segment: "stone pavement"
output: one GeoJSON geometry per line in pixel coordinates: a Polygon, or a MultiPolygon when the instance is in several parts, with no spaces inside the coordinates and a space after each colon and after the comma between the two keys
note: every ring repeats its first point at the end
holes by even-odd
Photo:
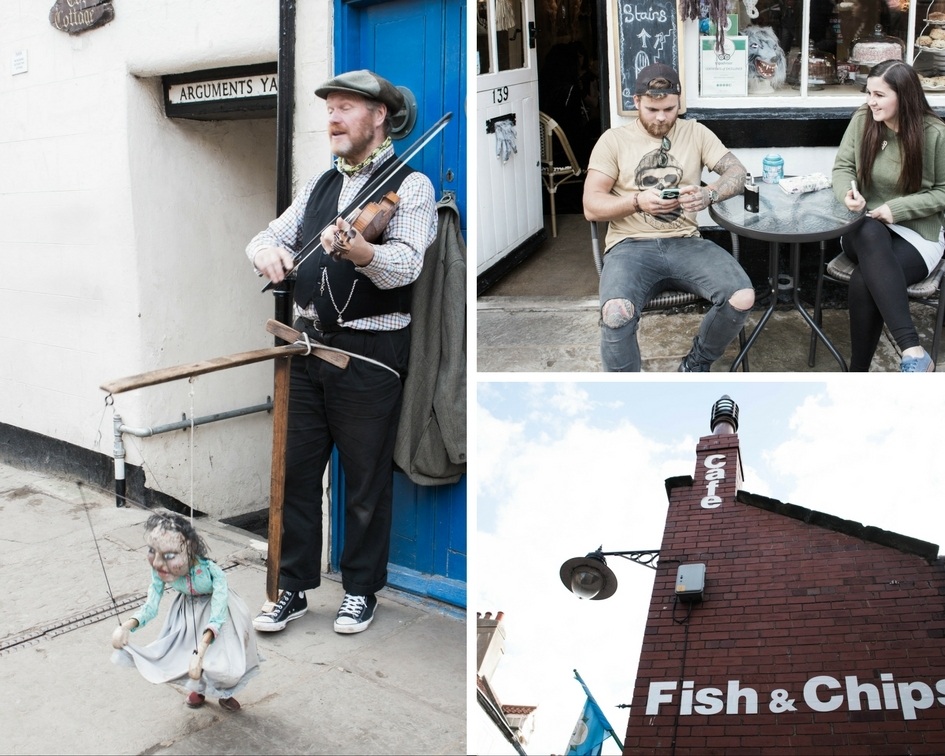
{"type": "MultiPolygon", "coordinates": [[[[478,372],[599,372],[600,368],[597,294],[599,279],[592,258],[588,223],[578,211],[562,212],[567,203],[561,199],[557,219],[558,237],[550,237],[550,218],[545,217],[548,236],[540,248],[476,298],[477,366],[478,372]]],[[[808,367],[810,330],[802,316],[781,301],[748,355],[751,372],[839,372],[839,365],[822,345],[818,346],[815,367],[808,367]]],[[[706,305],[700,304],[678,309],[645,313],[639,331],[644,372],[673,372],[689,349],[706,305]]],[[[824,330],[847,362],[850,355],[849,321],[846,306],[847,286],[824,282],[824,330]]],[[[745,242],[740,259],[756,286],[756,305],[749,318],[748,333],[759,320],[768,301],[767,280],[767,245],[749,249],[745,242]]],[[[812,298],[819,265],[815,246],[807,245],[802,261],[800,294],[807,305],[812,298]]],[[[935,309],[913,302],[910,306],[922,345],[931,350],[935,309]]],[[[877,372],[898,371],[899,356],[895,347],[884,334],[870,370],[877,372]]],[[[713,367],[713,372],[727,372],[738,352],[734,344],[713,367]]],[[[580,208],[579,184],[570,201],[580,208]]],[[[945,370],[945,356],[939,355],[938,370],[945,370]]],[[[781,253],[783,267],[787,265],[787,253],[781,253]]],[[[726,244],[726,236],[715,241],[726,244]]]]}
{"type": "MultiPolygon", "coordinates": [[[[477,372],[600,372],[600,364],[597,297],[503,296],[483,296],[477,299],[477,372]]],[[[798,312],[777,308],[749,352],[750,372],[840,372],[839,365],[822,343],[817,346],[814,368],[807,365],[811,330],[798,312]]],[[[703,316],[703,305],[693,305],[679,310],[644,313],[638,333],[644,372],[673,372],[687,353],[703,316]]],[[[823,310],[824,330],[845,360],[849,360],[850,350],[848,312],[844,310],[823,310]]],[[[884,332],[870,372],[897,372],[900,358],[895,346],[884,332]]],[[[922,344],[930,350],[935,309],[913,302],[912,311],[922,344]]],[[[713,366],[712,372],[727,372],[738,353],[736,342],[713,366]]],[[[752,310],[746,329],[749,334],[762,315],[762,310],[752,310]]],[[[939,353],[937,371],[945,370],[945,357],[939,353]]]]}
{"type": "MultiPolygon", "coordinates": [[[[183,687],[148,684],[137,672],[110,663],[112,630],[144,600],[150,577],[143,540],[143,524],[149,513],[135,507],[116,508],[113,495],[61,478],[0,464],[2,612],[0,616],[0,753],[141,754],[464,754],[466,750],[466,613],[389,589],[380,592],[376,618],[367,632],[338,636],[331,627],[344,593],[340,583],[328,575],[319,590],[308,593],[309,612],[279,633],[257,636],[264,659],[260,673],[239,695],[242,711],[227,713],[211,698],[202,709],[187,709],[183,687]]],[[[226,570],[231,588],[255,611],[265,600],[265,557],[249,532],[201,518],[196,524],[214,560],[226,570]]],[[[171,599],[166,596],[160,617],[140,631],[146,641],[157,635],[171,599]]]]}

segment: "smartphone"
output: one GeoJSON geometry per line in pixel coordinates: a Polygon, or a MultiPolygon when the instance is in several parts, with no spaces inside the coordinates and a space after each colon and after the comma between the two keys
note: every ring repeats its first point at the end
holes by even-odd
{"type": "Polygon", "coordinates": [[[661,190],[660,197],[662,199],[678,199],[681,191],[677,188],[665,188],[661,190]]]}
{"type": "Polygon", "coordinates": [[[854,195],[858,194],[858,189],[856,180],[851,180],[851,188],[854,194],[854,195]]]}

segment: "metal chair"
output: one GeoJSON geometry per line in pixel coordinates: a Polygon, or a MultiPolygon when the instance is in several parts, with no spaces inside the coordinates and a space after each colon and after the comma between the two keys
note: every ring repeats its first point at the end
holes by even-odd
{"type": "MultiPolygon", "coordinates": [[[[936,264],[936,265],[925,279],[906,288],[910,300],[936,308],[936,315],[932,347],[929,353],[933,363],[937,363],[942,331],[945,326],[945,299],[942,295],[942,281],[945,274],[945,257],[936,264]]],[[[821,300],[822,296],[822,280],[824,279],[847,285],[857,265],[842,252],[827,264],[824,274],[818,279],[815,298],[814,320],[820,325],[822,318],[821,300]]],[[[816,353],[816,340],[812,334],[809,363],[813,367],[816,353]]],[[[820,269],[824,271],[822,247],[820,269]]]]}
{"type": "Polygon", "coordinates": [[[583,174],[583,169],[579,164],[567,137],[558,123],[543,112],[539,112],[540,130],[540,156],[542,179],[549,194],[552,234],[556,238],[556,221],[555,196],[558,187],[566,182],[579,180],[583,174]],[[555,165],[554,142],[556,138],[570,164],[564,165],[555,165]]]}
{"type": "MultiPolygon", "coordinates": [[[[706,302],[703,298],[696,294],[690,292],[675,290],[664,290],[649,299],[643,308],[643,312],[669,309],[699,302],[706,302]]],[[[598,275],[600,277],[603,267],[603,259],[598,222],[590,220],[592,254],[598,275]]],[[[734,234],[730,234],[732,242],[732,255],[738,262],[740,253],[738,236],[734,234]]],[[[741,348],[745,346],[746,338],[744,326],[739,333],[739,342],[741,348]]],[[[742,361],[744,372],[749,372],[748,357],[747,353],[742,361]]]]}

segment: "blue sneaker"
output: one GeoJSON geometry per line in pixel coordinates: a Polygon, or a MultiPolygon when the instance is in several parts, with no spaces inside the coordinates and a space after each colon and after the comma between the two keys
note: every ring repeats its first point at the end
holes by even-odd
{"type": "Polygon", "coordinates": [[[924,352],[921,357],[903,357],[900,366],[900,372],[933,372],[935,369],[935,365],[928,353],[924,352]]]}

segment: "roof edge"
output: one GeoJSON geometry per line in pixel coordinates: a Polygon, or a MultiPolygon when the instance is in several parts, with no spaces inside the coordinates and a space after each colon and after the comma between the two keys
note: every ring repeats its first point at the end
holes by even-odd
{"type": "MultiPolygon", "coordinates": [[[[848,535],[933,561],[938,558],[939,545],[872,526],[866,526],[860,523],[763,496],[739,490],[736,495],[736,501],[751,506],[805,522],[812,525],[848,535]]],[[[671,482],[667,479],[667,490],[671,482]]]]}
{"type": "Polygon", "coordinates": [[[667,497],[670,497],[673,489],[678,488],[683,488],[687,487],[691,488],[694,484],[694,478],[688,474],[683,476],[676,476],[665,479],[665,486],[667,497]]]}

